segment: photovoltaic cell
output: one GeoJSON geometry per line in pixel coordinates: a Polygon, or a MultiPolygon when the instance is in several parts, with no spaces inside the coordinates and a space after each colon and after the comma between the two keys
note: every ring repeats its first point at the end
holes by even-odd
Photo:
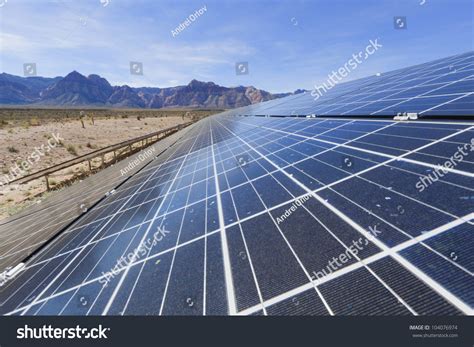
{"type": "Polygon", "coordinates": [[[463,116],[474,115],[474,51],[446,58],[423,64],[353,81],[332,85],[326,82],[316,85],[314,90],[301,94],[229,111],[233,115],[267,115],[290,116],[312,115],[323,116],[394,116],[400,113],[407,112],[418,113],[421,117],[432,116],[463,116]]]}
{"type": "MultiPolygon", "coordinates": [[[[369,110],[374,116],[402,110],[392,105],[410,104],[432,108],[420,114],[435,115],[444,105],[428,105],[424,102],[469,95],[472,52],[430,63],[339,85],[315,102],[308,93],[251,106],[246,111],[234,110],[198,121],[186,134],[148,165],[85,213],[30,259],[20,273],[0,286],[0,310],[1,314],[154,315],[288,315],[295,314],[320,315],[471,314],[474,306],[472,243],[474,161],[467,155],[435,177],[436,170],[464,146],[469,150],[474,136],[474,123],[470,121],[422,120],[403,122],[367,117],[340,118],[264,117],[238,115],[298,115],[303,111],[320,115],[359,115],[357,110],[369,110]],[[449,92],[438,96],[437,90],[449,92]]],[[[0,253],[6,258],[23,249],[6,233],[1,240],[0,253]]]]}

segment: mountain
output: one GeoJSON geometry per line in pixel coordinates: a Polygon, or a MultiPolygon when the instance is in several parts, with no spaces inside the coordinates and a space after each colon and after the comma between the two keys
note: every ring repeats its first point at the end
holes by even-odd
{"type": "Polygon", "coordinates": [[[220,108],[230,108],[244,106],[263,101],[274,99],[273,95],[265,91],[259,90],[253,87],[244,87],[228,88],[220,86],[212,82],[201,82],[193,79],[188,85],[180,88],[175,88],[174,92],[167,95],[162,90],[159,94],[155,95],[152,106],[165,107],[197,107],[220,108]]]}
{"type": "Polygon", "coordinates": [[[94,74],[86,76],[74,71],[65,76],[53,78],[33,77],[24,78],[7,74],[0,74],[0,104],[15,105],[81,106],[125,107],[130,108],[171,108],[175,107],[210,108],[234,108],[295,94],[304,91],[298,90],[293,93],[272,94],[268,92],[251,86],[247,87],[242,86],[229,88],[218,85],[212,82],[204,82],[193,80],[187,85],[167,88],[159,88],[149,87],[133,88],[126,85],[120,86],[112,86],[106,79],[94,74]]]}
{"type": "Polygon", "coordinates": [[[108,103],[117,107],[140,108],[144,108],[147,104],[145,99],[139,95],[141,93],[138,93],[128,86],[127,85],[119,87],[114,87],[112,93],[109,97],[107,101],[108,103]]]}
{"type": "Polygon", "coordinates": [[[40,92],[63,78],[60,77],[53,78],[33,77],[24,78],[3,73],[0,76],[0,104],[26,104],[36,102],[40,100],[40,92]]]}
{"type": "Polygon", "coordinates": [[[73,106],[78,105],[101,105],[106,103],[111,95],[113,90],[112,86],[104,79],[96,75],[92,75],[86,77],[75,71],[73,71],[64,78],[49,86],[45,90],[40,93],[41,99],[40,104],[63,105],[69,105],[73,106]]]}

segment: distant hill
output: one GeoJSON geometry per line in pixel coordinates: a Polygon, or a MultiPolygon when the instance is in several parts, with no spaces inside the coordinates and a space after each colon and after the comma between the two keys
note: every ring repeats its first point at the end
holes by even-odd
{"type": "MultiPolygon", "coordinates": [[[[204,108],[232,108],[245,106],[294,94],[291,93],[272,94],[268,92],[251,86],[247,87],[242,86],[231,88],[220,86],[212,82],[204,82],[193,80],[187,85],[167,88],[154,88],[150,87],[134,88],[127,86],[112,86],[106,79],[96,75],[85,76],[74,71],[63,77],[48,78],[38,77],[29,77],[25,78],[4,73],[0,74],[0,104],[7,105],[36,105],[59,106],[94,106],[140,108],[166,108],[181,107],[204,108]]],[[[298,90],[294,93],[304,92],[303,90],[298,90]]]]}
{"type": "Polygon", "coordinates": [[[49,86],[57,82],[63,78],[61,77],[52,78],[34,77],[25,78],[3,73],[0,76],[0,104],[26,104],[38,101],[40,93],[49,86]]]}

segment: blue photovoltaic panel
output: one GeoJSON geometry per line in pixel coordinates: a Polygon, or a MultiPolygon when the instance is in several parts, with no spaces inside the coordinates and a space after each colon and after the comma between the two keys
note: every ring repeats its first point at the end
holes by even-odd
{"type": "Polygon", "coordinates": [[[286,116],[307,115],[328,116],[392,116],[406,112],[417,113],[421,116],[465,116],[474,115],[474,51],[463,54],[370,77],[338,84],[331,83],[327,81],[316,85],[314,90],[302,94],[230,111],[233,115],[273,115],[286,116]]]}
{"type": "MultiPolygon", "coordinates": [[[[418,112],[423,115],[465,115],[472,111],[472,52],[445,59],[338,85],[316,100],[308,92],[231,111],[199,121],[188,132],[142,169],[115,188],[115,192],[101,200],[26,261],[25,268],[0,286],[0,313],[16,315],[297,315],[449,315],[472,314],[474,306],[474,287],[472,247],[474,238],[474,161],[471,154],[474,142],[474,122],[447,120],[398,122],[376,117],[328,117],[324,116],[393,115],[399,112],[418,112]],[[259,117],[250,115],[293,116],[317,113],[319,118],[259,117]]],[[[22,251],[20,243],[11,251],[7,234],[0,255],[7,257],[22,251]]],[[[23,218],[21,224],[28,230],[35,225],[35,218],[23,218]]],[[[42,213],[46,215],[53,213],[46,208],[42,213]]]]}
{"type": "Polygon", "coordinates": [[[474,122],[405,122],[369,119],[238,117],[224,114],[199,121],[189,133],[64,231],[51,243],[28,261],[24,270],[0,287],[1,310],[2,314],[27,314],[191,315],[264,314],[271,315],[312,314],[323,315],[468,314],[472,313],[474,287],[472,258],[469,253],[474,231],[473,191],[474,161],[466,156],[459,166],[446,169],[450,173],[429,182],[420,192],[422,177],[433,177],[436,168],[474,137],[474,122]]]}

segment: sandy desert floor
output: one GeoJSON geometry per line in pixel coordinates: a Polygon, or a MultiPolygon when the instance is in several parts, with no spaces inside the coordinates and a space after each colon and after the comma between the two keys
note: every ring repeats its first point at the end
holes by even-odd
{"type": "MultiPolygon", "coordinates": [[[[85,129],[79,119],[30,119],[26,122],[24,119],[7,121],[0,119],[0,176],[8,174],[11,168],[25,160],[35,151],[35,147],[47,146],[49,140],[54,134],[58,134],[63,140],[61,145],[52,149],[29,169],[27,173],[32,173],[66,161],[87,153],[107,146],[189,121],[191,119],[181,116],[146,116],[108,117],[102,117],[95,119],[93,125],[90,117],[83,117],[85,129]]],[[[46,196],[44,179],[40,179],[19,186],[15,185],[3,186],[0,190],[0,220],[16,213],[20,210],[46,196]]],[[[53,184],[62,178],[53,176],[50,177],[53,184]]],[[[82,168],[78,167],[73,170],[79,170],[82,168]]]]}

